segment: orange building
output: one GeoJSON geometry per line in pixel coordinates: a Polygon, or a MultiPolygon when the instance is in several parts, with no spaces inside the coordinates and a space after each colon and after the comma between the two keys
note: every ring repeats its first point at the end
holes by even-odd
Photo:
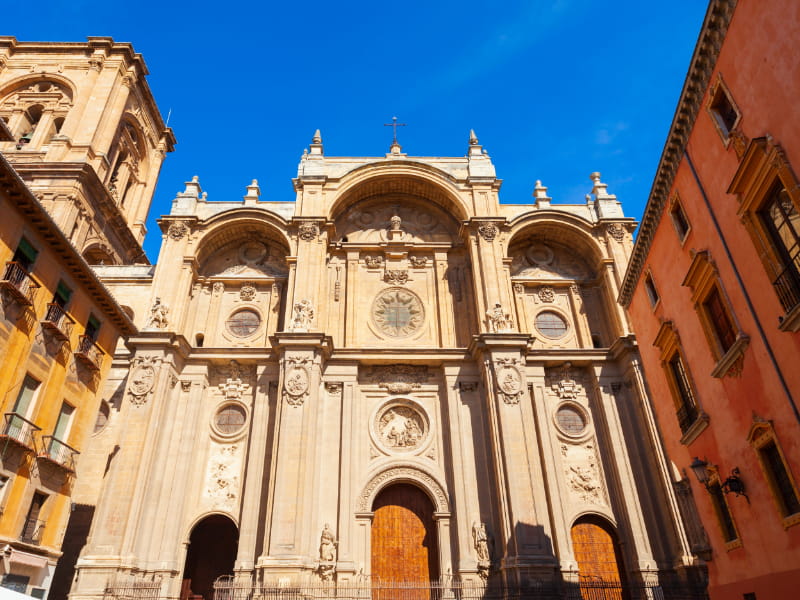
{"type": "Polygon", "coordinates": [[[800,272],[800,128],[796,98],[800,93],[800,55],[795,48],[800,37],[800,4],[794,0],[713,0],[710,4],[659,165],[620,298],[630,310],[667,452],[684,476],[679,492],[689,524],[695,503],[702,525],[694,528],[692,543],[699,560],[706,560],[712,600],[797,598],[800,580],[800,272]]]}

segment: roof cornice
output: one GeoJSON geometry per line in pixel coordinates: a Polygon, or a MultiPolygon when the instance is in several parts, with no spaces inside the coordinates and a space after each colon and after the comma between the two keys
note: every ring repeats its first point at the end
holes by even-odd
{"type": "Polygon", "coordinates": [[[14,205],[25,215],[26,223],[46,240],[53,253],[75,279],[80,282],[91,296],[92,300],[118,328],[121,335],[133,335],[139,331],[98,277],[67,238],[44,207],[34,195],[7,159],[0,152],[0,180],[6,188],[9,195],[13,195],[14,205]]]}
{"type": "Polygon", "coordinates": [[[709,4],[672,122],[648,199],[637,237],[620,291],[619,302],[626,307],[630,304],[634,290],[640,277],[652,243],[655,232],[660,222],[676,172],[684,154],[686,146],[711,78],[726,33],[738,0],[712,0],[709,4]]]}

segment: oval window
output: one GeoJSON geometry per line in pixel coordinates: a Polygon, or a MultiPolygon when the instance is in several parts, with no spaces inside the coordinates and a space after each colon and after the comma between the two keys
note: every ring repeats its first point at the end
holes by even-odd
{"type": "Polygon", "coordinates": [[[563,337],[567,331],[567,322],[558,314],[551,311],[545,311],[540,313],[536,316],[535,323],[536,329],[544,336],[551,339],[557,339],[563,337]]]}
{"type": "Polygon", "coordinates": [[[235,336],[240,337],[247,337],[256,332],[260,324],[260,316],[254,310],[245,309],[236,312],[230,316],[226,323],[229,332],[235,336]]]}
{"type": "Polygon", "coordinates": [[[558,409],[556,415],[556,421],[560,429],[566,433],[572,435],[578,435],[583,432],[586,426],[586,421],[584,416],[580,410],[573,406],[569,405],[565,405],[558,409]]]}
{"type": "Polygon", "coordinates": [[[235,404],[229,404],[222,407],[217,413],[214,420],[214,424],[217,430],[223,434],[228,435],[235,433],[244,427],[246,420],[246,411],[241,405],[235,404]]]}

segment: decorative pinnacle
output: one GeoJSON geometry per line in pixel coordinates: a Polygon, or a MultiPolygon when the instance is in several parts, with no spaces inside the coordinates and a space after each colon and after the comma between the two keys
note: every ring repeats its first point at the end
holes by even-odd
{"type": "Polygon", "coordinates": [[[479,141],[475,133],[474,129],[470,129],[469,142],[470,145],[479,145],[479,141]]]}
{"type": "Polygon", "coordinates": [[[315,144],[322,144],[322,139],[320,129],[317,129],[314,134],[312,138],[312,143],[315,144]]]}

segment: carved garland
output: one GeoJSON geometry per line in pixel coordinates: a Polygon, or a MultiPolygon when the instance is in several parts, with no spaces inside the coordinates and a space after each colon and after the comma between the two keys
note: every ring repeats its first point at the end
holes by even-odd
{"type": "Polygon", "coordinates": [[[428,378],[428,370],[427,366],[421,366],[398,364],[387,366],[379,366],[373,367],[366,376],[367,380],[373,383],[393,394],[407,394],[420,387],[428,378]]]}

